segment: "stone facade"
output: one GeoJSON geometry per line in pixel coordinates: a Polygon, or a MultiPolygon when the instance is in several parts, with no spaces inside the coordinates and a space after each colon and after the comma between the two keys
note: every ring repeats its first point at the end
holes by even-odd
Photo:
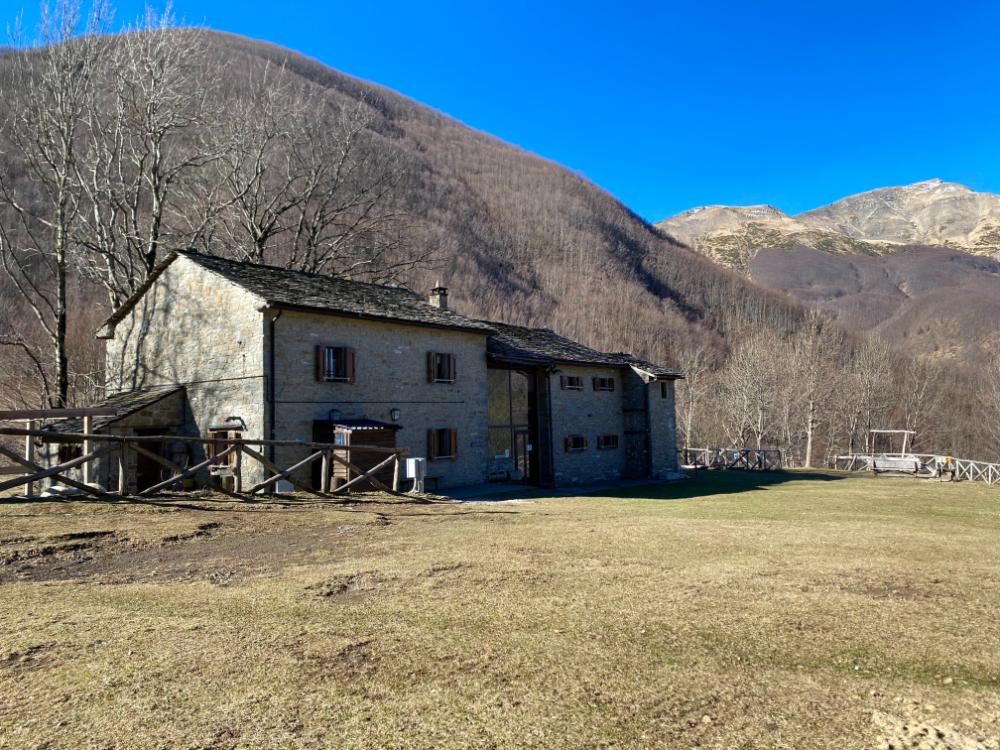
{"type": "MultiPolygon", "coordinates": [[[[450,428],[458,431],[457,457],[429,462],[428,474],[441,489],[487,481],[487,391],[486,338],[485,334],[286,310],[275,321],[276,440],[310,439],[314,420],[326,420],[333,410],[342,418],[367,418],[391,423],[393,409],[399,409],[397,447],[405,448],[414,456],[427,456],[427,430],[435,428],[450,428]],[[318,382],[315,376],[315,350],[317,345],[342,346],[355,350],[355,383],[318,382]],[[427,352],[450,353],[456,357],[456,379],[454,383],[429,383],[427,372],[427,352]]],[[[278,465],[290,465],[306,455],[304,449],[279,448],[275,453],[278,465]]],[[[306,480],[308,469],[300,475],[306,480]]]]}
{"type": "MultiPolygon", "coordinates": [[[[415,456],[428,456],[428,430],[457,430],[457,456],[429,462],[428,474],[441,489],[487,482],[491,463],[488,423],[488,359],[494,356],[489,329],[473,320],[452,328],[432,322],[380,320],[353,314],[301,309],[289,303],[269,304],[258,286],[253,291],[183,254],[169,263],[131,309],[123,309],[106,330],[108,394],[175,385],[185,387],[179,423],[166,425],[187,436],[207,435],[210,426],[238,416],[246,424],[245,438],[312,442],[315,421],[365,418],[398,424],[397,445],[415,456]],[[355,382],[323,382],[316,376],[316,346],[345,346],[354,352],[355,382]],[[454,355],[457,377],[453,383],[428,383],[427,352],[454,355]]],[[[676,469],[673,380],[646,381],[618,355],[605,355],[543,331],[546,341],[555,339],[608,365],[530,363],[523,368],[535,379],[538,402],[537,449],[546,467],[539,478],[559,486],[641,476],[664,476],[676,469]],[[564,438],[575,435],[587,438],[586,451],[567,452],[564,438]],[[560,375],[581,376],[583,391],[561,389],[560,375]],[[594,390],[594,377],[615,379],[614,391],[594,390]],[[616,435],[618,447],[598,450],[599,436],[616,435]]],[[[279,466],[289,466],[308,455],[306,448],[277,446],[268,453],[279,466]]],[[[256,461],[244,461],[244,486],[260,481],[267,473],[256,461]]],[[[312,475],[308,466],[296,477],[308,483],[312,475]]],[[[358,295],[371,295],[370,287],[358,287],[358,295]]],[[[191,455],[192,464],[205,456],[191,455]]]]}
{"type": "MultiPolygon", "coordinates": [[[[174,384],[186,386],[187,406],[183,430],[188,436],[207,435],[209,425],[224,422],[229,416],[239,416],[247,423],[246,437],[266,438],[265,421],[266,385],[264,365],[264,340],[265,320],[260,308],[264,301],[186,258],[180,256],[169,265],[124,320],[118,323],[107,345],[107,390],[108,394],[174,384]]],[[[247,481],[257,481],[264,473],[256,462],[248,462],[247,481]]]]}

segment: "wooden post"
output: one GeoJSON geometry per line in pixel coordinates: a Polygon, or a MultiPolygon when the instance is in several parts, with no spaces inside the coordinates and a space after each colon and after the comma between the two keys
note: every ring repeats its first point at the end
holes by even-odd
{"type": "MultiPolygon", "coordinates": [[[[34,463],[34,436],[25,436],[25,459],[29,462],[34,463]]],[[[29,497],[34,496],[34,483],[30,481],[27,485],[26,494],[29,497]]],[[[34,420],[26,420],[27,429],[32,431],[36,429],[36,424],[34,420]]],[[[56,462],[58,464],[58,456],[56,462]]]]}
{"type": "MultiPolygon", "coordinates": [[[[82,465],[82,480],[84,484],[91,484],[91,467],[89,462],[82,465]]],[[[89,435],[92,431],[92,417],[88,415],[83,417],[83,433],[89,435]]],[[[83,454],[88,456],[92,451],[92,445],[90,440],[85,438],[83,444],[83,454]]]]}
{"type": "Polygon", "coordinates": [[[235,455],[234,480],[234,492],[238,494],[242,493],[242,443],[237,443],[235,455]]]}
{"type": "Polygon", "coordinates": [[[120,446],[117,460],[118,470],[118,494],[124,497],[128,495],[128,487],[126,465],[126,446],[124,442],[120,446]]]}
{"type": "Polygon", "coordinates": [[[396,454],[394,465],[392,485],[392,491],[397,494],[399,490],[400,474],[400,463],[401,463],[399,454],[396,454]]]}
{"type": "Polygon", "coordinates": [[[324,451],[321,462],[320,491],[324,493],[329,491],[331,476],[331,470],[330,451],[324,451]]]}

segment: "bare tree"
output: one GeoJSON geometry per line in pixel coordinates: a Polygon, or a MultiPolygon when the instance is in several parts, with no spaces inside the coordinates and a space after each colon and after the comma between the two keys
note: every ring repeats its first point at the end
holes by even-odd
{"type": "Polygon", "coordinates": [[[695,434],[696,419],[700,416],[701,407],[710,390],[710,381],[709,376],[713,350],[704,336],[682,338],[677,353],[677,364],[684,377],[678,384],[678,423],[681,430],[684,448],[690,447],[695,434]]]}
{"type": "Polygon", "coordinates": [[[816,432],[826,415],[830,402],[834,374],[837,368],[837,338],[831,334],[831,325],[824,317],[814,312],[807,320],[793,342],[793,354],[789,375],[794,384],[794,398],[799,414],[798,420],[804,434],[804,444],[802,456],[802,466],[809,469],[813,466],[816,432]]]}
{"type": "Polygon", "coordinates": [[[78,0],[59,0],[53,5],[43,4],[36,40],[27,44],[18,32],[13,44],[21,54],[11,55],[5,67],[4,91],[10,96],[2,129],[11,149],[3,155],[24,166],[27,178],[20,183],[0,171],[0,263],[23,305],[30,309],[45,345],[15,327],[0,334],[3,345],[20,349],[38,371],[45,400],[54,408],[68,404],[70,376],[67,348],[68,283],[76,248],[74,237],[84,199],[74,175],[85,153],[83,115],[93,96],[106,47],[102,34],[106,29],[110,14],[105,5],[95,4],[86,16],[78,0]]]}
{"type": "MultiPolygon", "coordinates": [[[[249,97],[231,103],[224,125],[217,130],[216,150],[223,155],[214,165],[224,207],[217,223],[218,236],[243,259],[280,265],[297,270],[386,281],[415,266],[430,264],[434,254],[426,250],[416,251],[405,242],[405,215],[395,208],[405,171],[398,153],[375,132],[376,113],[363,99],[337,109],[313,84],[295,80],[284,68],[268,66],[251,81],[249,97]]],[[[214,194],[215,182],[205,192],[214,194]]]]}
{"type": "Polygon", "coordinates": [[[116,37],[109,49],[102,80],[104,90],[89,98],[84,112],[89,140],[86,157],[76,162],[76,177],[87,196],[87,211],[82,213],[77,240],[89,251],[83,271],[104,286],[112,307],[116,307],[143,283],[166,251],[189,247],[205,237],[218,206],[211,202],[191,202],[191,185],[207,165],[220,157],[209,145],[206,136],[217,124],[214,86],[196,73],[206,64],[206,43],[201,29],[175,29],[169,9],[160,16],[148,8],[142,20],[116,37]]]}

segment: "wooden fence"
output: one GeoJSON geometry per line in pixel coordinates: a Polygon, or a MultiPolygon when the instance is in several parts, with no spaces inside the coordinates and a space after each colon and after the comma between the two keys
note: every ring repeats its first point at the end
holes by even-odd
{"type": "Polygon", "coordinates": [[[782,452],[776,449],[720,448],[685,448],[678,451],[680,465],[684,467],[698,469],[733,469],[755,471],[778,471],[782,469],[782,452]]]}
{"type": "MultiPolygon", "coordinates": [[[[906,454],[905,458],[913,458],[917,466],[916,471],[895,473],[907,473],[924,478],[950,478],[956,480],[980,481],[991,485],[1000,483],[1000,464],[951,457],[933,454],[906,454]]],[[[835,468],[849,471],[878,473],[891,471],[891,469],[880,469],[879,459],[896,459],[904,457],[900,454],[873,454],[867,453],[838,456],[835,460],[835,468]]]]}
{"type": "Polygon", "coordinates": [[[32,428],[0,428],[0,436],[25,438],[25,456],[0,444],[0,455],[13,463],[0,467],[1,476],[20,475],[0,482],[0,492],[27,485],[27,495],[34,495],[34,484],[46,480],[57,481],[95,497],[126,496],[131,485],[125,451],[132,451],[161,465],[168,476],[159,482],[138,492],[139,496],[149,496],[170,488],[183,487],[186,480],[193,480],[237,496],[252,496],[274,487],[284,479],[303,492],[322,497],[335,496],[366,482],[377,489],[393,493],[399,492],[401,461],[407,453],[405,449],[358,445],[340,446],[326,443],[236,438],[206,438],[174,435],[130,436],[91,433],[63,433],[32,428]],[[149,448],[150,444],[169,442],[214,449],[211,456],[189,467],[180,466],[149,448]],[[35,461],[33,448],[36,437],[48,443],[82,445],[83,455],[50,467],[44,467],[35,461]],[[92,482],[94,462],[113,453],[117,463],[117,481],[114,489],[101,487],[92,482]],[[282,469],[264,456],[266,446],[304,448],[310,455],[282,469]],[[243,486],[243,466],[247,459],[258,462],[269,476],[245,490],[243,486]],[[294,476],[294,472],[304,469],[317,461],[321,463],[320,488],[316,489],[294,476]],[[359,468],[348,459],[351,451],[385,455],[384,459],[369,468],[359,468]],[[331,468],[336,463],[348,469],[348,482],[331,488],[331,468]],[[231,477],[235,486],[231,492],[216,485],[220,476],[231,477]],[[392,466],[391,487],[374,475],[392,466]],[[81,468],[82,482],[67,476],[66,471],[81,468]]]}

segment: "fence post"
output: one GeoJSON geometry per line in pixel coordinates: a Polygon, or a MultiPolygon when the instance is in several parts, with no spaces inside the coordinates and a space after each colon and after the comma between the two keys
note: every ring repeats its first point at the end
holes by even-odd
{"type": "Polygon", "coordinates": [[[329,492],[331,476],[331,468],[330,451],[327,450],[323,452],[321,463],[320,492],[325,493],[329,492]]]}
{"type": "MultiPolygon", "coordinates": [[[[25,459],[30,462],[34,463],[34,437],[29,435],[25,437],[25,459]]],[[[26,495],[30,497],[34,496],[34,483],[30,481],[27,485],[26,495]]],[[[31,431],[35,430],[36,425],[34,420],[26,420],[27,429],[31,431]]]]}
{"type": "Polygon", "coordinates": [[[234,492],[238,494],[242,494],[242,441],[237,446],[235,453],[234,484],[234,492]]]}
{"type": "Polygon", "coordinates": [[[395,456],[392,485],[392,491],[395,493],[399,491],[400,471],[400,457],[398,453],[395,456]]]}
{"type": "MultiPolygon", "coordinates": [[[[82,467],[82,480],[84,484],[91,484],[91,467],[90,462],[85,462],[82,467]]],[[[83,432],[87,435],[91,434],[92,424],[92,418],[89,416],[83,416],[83,432]]],[[[83,442],[83,446],[82,450],[84,455],[88,455],[91,451],[91,441],[85,437],[83,442]]]]}
{"type": "Polygon", "coordinates": [[[128,488],[126,466],[126,444],[123,440],[120,444],[117,462],[118,472],[118,494],[124,497],[128,495],[128,488]]]}

